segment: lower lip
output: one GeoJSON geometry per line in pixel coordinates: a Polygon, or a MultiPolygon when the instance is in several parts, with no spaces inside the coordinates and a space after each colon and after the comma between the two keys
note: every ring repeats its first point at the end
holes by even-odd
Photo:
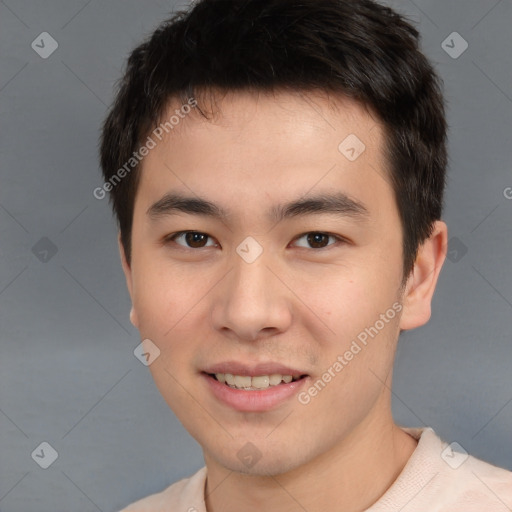
{"type": "Polygon", "coordinates": [[[232,388],[225,384],[221,383],[214,378],[204,372],[202,375],[205,378],[210,389],[218,400],[239,411],[246,412],[264,412],[275,408],[280,405],[286,400],[297,394],[300,389],[304,386],[308,376],[303,378],[289,383],[284,383],[261,390],[241,390],[232,388]]]}

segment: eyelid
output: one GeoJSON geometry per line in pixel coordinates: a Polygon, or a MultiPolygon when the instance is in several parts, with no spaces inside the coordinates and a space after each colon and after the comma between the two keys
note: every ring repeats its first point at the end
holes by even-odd
{"type": "Polygon", "coordinates": [[[304,249],[308,249],[317,252],[324,250],[336,245],[338,243],[346,244],[351,243],[347,239],[339,235],[332,233],[324,231],[318,231],[312,230],[314,231],[307,231],[302,234],[297,236],[293,239],[291,243],[293,243],[309,234],[322,234],[333,238],[337,241],[322,248],[300,247],[298,248],[304,249]]]}
{"type": "MultiPolygon", "coordinates": [[[[209,247],[213,247],[212,245],[208,245],[203,247],[196,248],[190,247],[186,245],[180,244],[175,241],[175,239],[183,235],[190,233],[196,233],[204,235],[211,240],[215,240],[212,236],[207,233],[201,231],[193,230],[183,230],[166,235],[163,239],[164,244],[171,242],[175,243],[177,245],[182,248],[196,251],[199,249],[204,249],[209,247]]],[[[220,245],[216,240],[215,244],[216,245],[220,245]]]]}

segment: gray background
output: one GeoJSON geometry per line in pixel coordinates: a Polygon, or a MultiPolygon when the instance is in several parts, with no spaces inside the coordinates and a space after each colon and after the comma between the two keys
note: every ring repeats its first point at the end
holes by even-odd
{"type": "MultiPolygon", "coordinates": [[[[98,130],[129,50],[178,4],[162,1],[0,0],[0,126],[0,512],[114,511],[136,499],[159,490],[203,465],[201,450],[180,425],[155,388],[148,370],[132,354],[140,339],[128,319],[130,304],[117,254],[116,231],[107,201],[94,199],[92,190],[101,183],[97,160],[98,130]],[[58,451],[58,458],[47,470],[39,467],[30,454],[44,440],[58,451]],[[45,30],[57,40],[59,47],[47,60],[40,57],[30,45],[45,30]]],[[[433,304],[433,318],[427,326],[405,334],[399,344],[392,402],[397,423],[408,426],[431,425],[446,441],[456,441],[475,456],[512,469],[512,342],[512,271],[512,202],[505,193],[512,184],[511,162],[512,134],[511,0],[403,0],[389,3],[418,23],[425,50],[443,77],[448,107],[451,164],[445,214],[450,230],[450,251],[433,304]],[[440,45],[455,30],[468,42],[469,48],[455,60],[440,45]]]]}

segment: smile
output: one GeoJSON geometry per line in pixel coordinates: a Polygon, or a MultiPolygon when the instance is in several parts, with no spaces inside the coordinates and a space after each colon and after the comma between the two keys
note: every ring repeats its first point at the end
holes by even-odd
{"type": "Polygon", "coordinates": [[[277,386],[283,383],[287,384],[293,381],[299,380],[303,376],[297,375],[298,376],[276,374],[255,376],[250,376],[234,375],[226,373],[209,374],[219,382],[235,389],[251,391],[266,389],[270,387],[277,386]]]}
{"type": "Polygon", "coordinates": [[[263,412],[272,410],[285,405],[287,402],[294,404],[293,397],[299,393],[310,379],[309,375],[295,375],[274,373],[250,376],[246,375],[236,375],[229,373],[216,373],[202,372],[202,376],[206,385],[206,390],[215,400],[231,409],[242,412],[263,412]]]}

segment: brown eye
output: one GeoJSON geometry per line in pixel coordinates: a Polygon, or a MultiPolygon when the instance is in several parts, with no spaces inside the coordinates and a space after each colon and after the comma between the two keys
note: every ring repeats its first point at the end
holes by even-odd
{"type": "Polygon", "coordinates": [[[204,247],[207,241],[208,237],[208,236],[202,233],[193,232],[189,232],[185,234],[185,239],[188,245],[193,248],[204,247]]]}
{"type": "Polygon", "coordinates": [[[320,232],[311,232],[303,235],[297,238],[295,242],[296,246],[312,249],[322,249],[327,247],[334,244],[329,241],[334,239],[334,243],[337,241],[343,241],[340,237],[326,233],[320,232]]]}
{"type": "Polygon", "coordinates": [[[314,248],[322,248],[328,245],[329,239],[329,235],[327,235],[323,233],[311,233],[307,235],[307,240],[311,247],[314,248]]]}
{"type": "Polygon", "coordinates": [[[208,243],[211,238],[210,236],[204,233],[192,231],[186,231],[182,232],[179,232],[166,239],[169,241],[173,241],[177,244],[185,247],[197,249],[215,245],[212,239],[211,243],[208,243]]]}

